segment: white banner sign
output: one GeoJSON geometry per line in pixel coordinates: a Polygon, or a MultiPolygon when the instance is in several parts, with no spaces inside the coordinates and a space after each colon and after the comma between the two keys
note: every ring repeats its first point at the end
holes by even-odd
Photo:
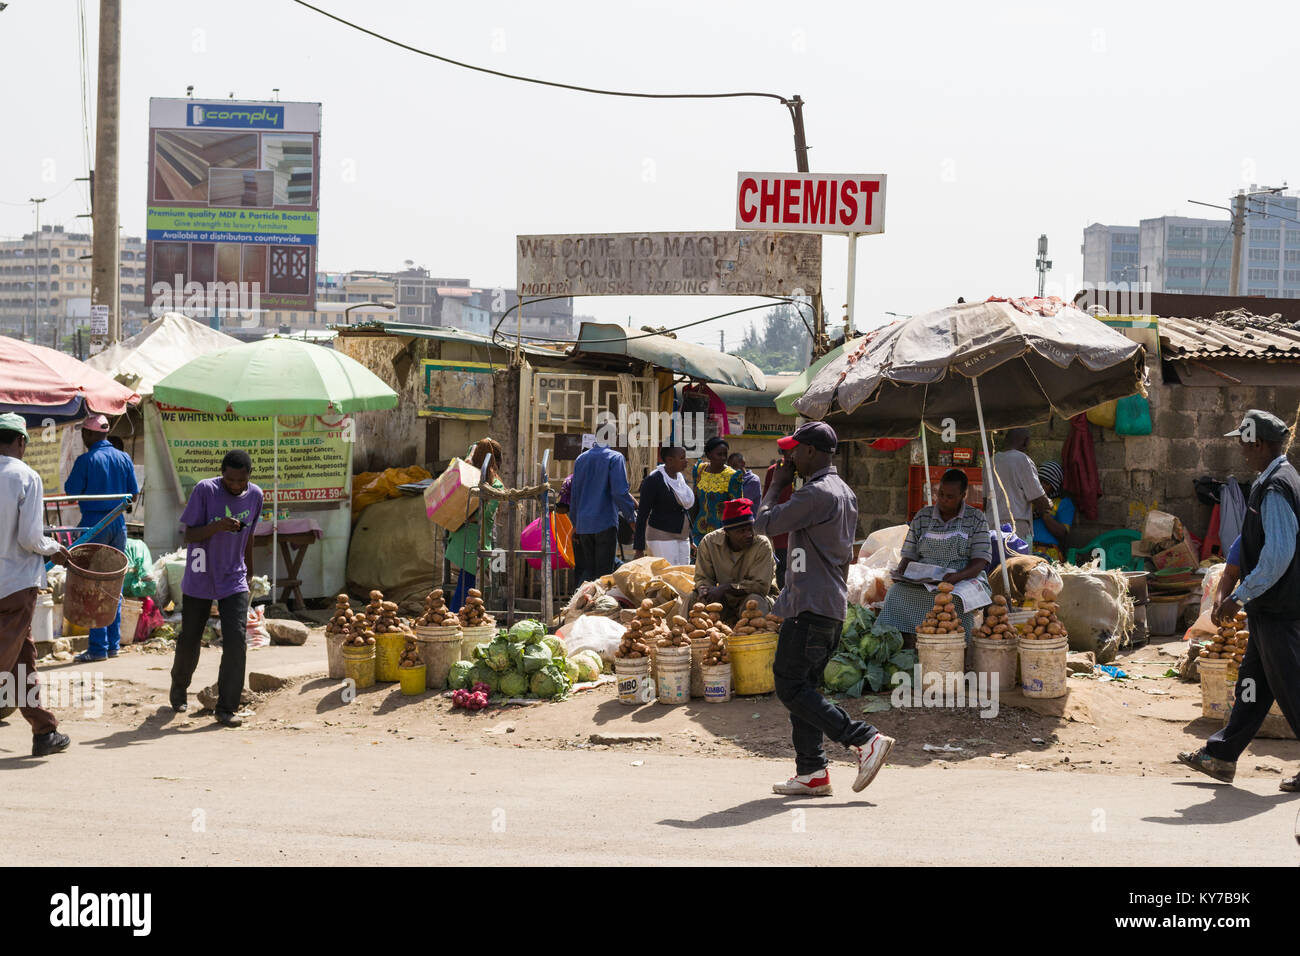
{"type": "Polygon", "coordinates": [[[880,234],[884,232],[886,180],[885,174],[836,174],[739,172],[737,178],[735,226],[739,229],[774,229],[822,233],[880,234]]]}

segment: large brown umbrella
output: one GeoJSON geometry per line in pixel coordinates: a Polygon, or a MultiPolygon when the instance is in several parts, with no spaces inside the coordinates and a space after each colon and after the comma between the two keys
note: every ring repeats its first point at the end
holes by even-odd
{"type": "Polygon", "coordinates": [[[846,437],[914,437],[919,419],[938,431],[944,419],[953,419],[958,433],[1029,425],[1046,420],[1053,412],[1067,419],[1100,403],[1144,391],[1144,347],[1090,316],[1053,298],[959,304],[913,317],[892,326],[824,367],[793,406],[805,417],[830,421],[846,437]],[[971,383],[978,379],[978,401],[971,383]]]}
{"type": "MultiPolygon", "coordinates": [[[[794,405],[801,415],[833,423],[841,437],[912,437],[920,425],[940,432],[951,419],[957,432],[979,431],[986,467],[993,467],[985,429],[1024,426],[1045,420],[1054,412],[1067,419],[1103,402],[1145,391],[1145,351],[1142,346],[1057,298],[988,301],[955,305],[907,319],[852,348],[824,367],[794,405]]],[[[996,489],[989,497],[995,528],[1001,526],[996,489]]]]}

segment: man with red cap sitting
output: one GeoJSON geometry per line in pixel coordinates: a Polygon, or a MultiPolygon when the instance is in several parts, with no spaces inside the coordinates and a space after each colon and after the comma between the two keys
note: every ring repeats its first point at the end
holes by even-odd
{"type": "MultiPolygon", "coordinates": [[[[108,442],[109,421],[102,415],[91,415],[82,422],[81,431],[87,451],[77,458],[64,484],[64,491],[70,495],[137,495],[139,491],[131,458],[108,442]]],[[[119,596],[117,616],[108,627],[90,629],[87,651],[74,658],[79,663],[96,662],[118,655],[120,641],[121,601],[119,596]]],[[[126,549],[126,524],[124,515],[119,515],[94,538],[93,542],[108,545],[124,553],[126,549]]],[[[114,501],[87,501],[79,503],[81,526],[92,528],[117,506],[114,501]]]]}
{"type": "Polygon", "coordinates": [[[733,625],[749,599],[754,599],[764,614],[771,608],[772,598],[777,592],[775,577],[775,558],[771,541],[765,536],[755,534],[753,504],[749,499],[739,498],[723,502],[722,527],[705,535],[697,547],[695,570],[695,599],[706,604],[716,602],[724,604],[723,621],[733,625]]]}

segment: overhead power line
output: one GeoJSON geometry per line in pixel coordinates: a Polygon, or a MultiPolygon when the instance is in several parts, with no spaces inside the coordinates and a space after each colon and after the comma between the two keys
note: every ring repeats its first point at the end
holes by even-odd
{"type": "Polygon", "coordinates": [[[785,96],[768,92],[680,93],[654,93],[610,90],[554,81],[508,73],[457,60],[419,48],[374,31],[301,0],[292,0],[297,4],[330,19],[370,36],[405,50],[458,67],[511,80],[556,88],[601,95],[651,99],[710,99],[755,97],[775,99],[788,107],[792,101],[785,96]]]}

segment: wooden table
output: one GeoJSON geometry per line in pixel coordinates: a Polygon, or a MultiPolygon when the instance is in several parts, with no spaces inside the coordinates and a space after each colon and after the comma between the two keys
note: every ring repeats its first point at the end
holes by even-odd
{"type": "MultiPolygon", "coordinates": [[[[301,590],[300,570],[309,547],[322,536],[318,525],[313,521],[281,521],[281,528],[289,530],[281,530],[278,537],[280,555],[286,569],[287,577],[279,579],[276,583],[281,589],[281,601],[291,609],[295,606],[290,603],[290,595],[295,596],[298,608],[305,605],[305,599],[301,590]]],[[[269,546],[273,541],[269,524],[264,522],[259,525],[254,536],[254,547],[258,548],[265,544],[269,546]]]]}

